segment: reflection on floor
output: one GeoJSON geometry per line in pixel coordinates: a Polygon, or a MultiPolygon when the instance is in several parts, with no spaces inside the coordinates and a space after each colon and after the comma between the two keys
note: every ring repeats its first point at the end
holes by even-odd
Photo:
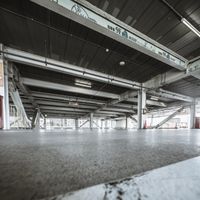
{"type": "Polygon", "coordinates": [[[196,157],[188,160],[157,169],[135,176],[122,180],[90,187],[79,191],[67,194],[45,199],[46,200],[91,200],[101,200],[99,199],[114,200],[120,199],[129,200],[173,200],[196,200],[200,199],[200,157],[196,157]]]}
{"type": "Polygon", "coordinates": [[[0,132],[0,197],[5,200],[30,199],[35,199],[46,198],[102,183],[120,179],[144,172],[194,157],[200,156],[200,132],[197,130],[152,130],[136,131],[132,130],[126,131],[121,130],[103,131],[94,130],[92,131],[85,130],[73,131],[67,130],[64,132],[55,131],[38,133],[29,131],[15,132],[0,132]]]}

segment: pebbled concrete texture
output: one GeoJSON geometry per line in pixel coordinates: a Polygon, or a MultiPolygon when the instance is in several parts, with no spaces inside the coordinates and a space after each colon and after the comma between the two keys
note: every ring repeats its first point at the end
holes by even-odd
{"type": "Polygon", "coordinates": [[[62,132],[55,131],[43,132],[38,133],[29,131],[13,132],[0,132],[0,195],[1,199],[8,200],[18,199],[23,200],[46,198],[72,191],[97,184],[111,181],[127,177],[153,169],[200,155],[200,130],[148,130],[136,131],[132,130],[126,131],[120,130],[104,131],[92,130],[94,131],[85,130],[73,131],[67,130],[62,132]]]}
{"type": "Polygon", "coordinates": [[[173,200],[171,199],[180,200],[195,200],[200,199],[200,157],[197,157],[190,159],[146,172],[143,174],[136,175],[128,178],[109,183],[97,185],[73,192],[52,197],[43,199],[44,200],[91,200],[89,199],[96,200],[147,200],[173,200]]]}

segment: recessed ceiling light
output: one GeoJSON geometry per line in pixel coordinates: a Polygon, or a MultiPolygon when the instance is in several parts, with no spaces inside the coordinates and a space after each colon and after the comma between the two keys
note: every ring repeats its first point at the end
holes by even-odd
{"type": "Polygon", "coordinates": [[[158,101],[159,97],[155,96],[151,96],[150,99],[153,100],[158,101]]]}
{"type": "Polygon", "coordinates": [[[80,79],[75,79],[75,85],[78,86],[84,87],[91,88],[92,84],[91,82],[86,80],[80,79]]]}
{"type": "Polygon", "coordinates": [[[120,61],[119,64],[120,66],[124,66],[126,64],[125,61],[120,61]]]}
{"type": "Polygon", "coordinates": [[[77,102],[71,101],[70,100],[69,105],[74,106],[78,106],[80,104],[77,102]]]}
{"type": "Polygon", "coordinates": [[[109,52],[109,49],[107,47],[105,51],[108,52],[109,52]]]}

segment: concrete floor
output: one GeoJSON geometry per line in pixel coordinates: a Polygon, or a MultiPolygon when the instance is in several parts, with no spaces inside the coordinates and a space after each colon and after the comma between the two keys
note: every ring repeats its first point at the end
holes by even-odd
{"type": "Polygon", "coordinates": [[[153,130],[135,131],[131,130],[127,131],[120,130],[106,131],[90,131],[86,130],[74,131],[67,130],[66,132],[45,132],[39,133],[27,131],[19,132],[0,132],[0,198],[6,200],[18,199],[23,200],[36,199],[53,196],[93,185],[126,177],[190,158],[200,155],[200,130],[153,130]]]}

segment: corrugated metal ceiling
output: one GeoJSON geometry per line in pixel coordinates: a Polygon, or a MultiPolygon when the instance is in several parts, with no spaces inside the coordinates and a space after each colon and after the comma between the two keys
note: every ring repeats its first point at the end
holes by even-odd
{"type": "MultiPolygon", "coordinates": [[[[110,14],[129,25],[143,33],[162,44],[182,55],[188,58],[192,58],[196,56],[195,52],[200,48],[200,38],[187,28],[169,8],[160,0],[152,0],[148,1],[144,0],[123,0],[119,1],[113,0],[87,0],[92,4],[96,6],[110,14]]],[[[168,4],[169,3],[184,17],[190,21],[196,28],[200,28],[200,1],[194,0],[168,0],[168,4]]]]}

